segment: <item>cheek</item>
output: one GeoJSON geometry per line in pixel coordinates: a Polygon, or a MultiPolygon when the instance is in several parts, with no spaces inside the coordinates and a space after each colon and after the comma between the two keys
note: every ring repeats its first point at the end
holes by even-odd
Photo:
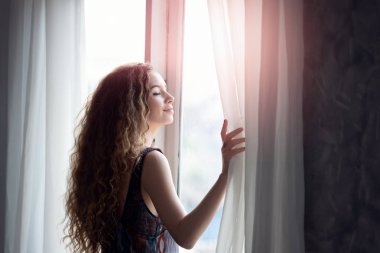
{"type": "Polygon", "coordinates": [[[150,111],[152,112],[159,111],[161,108],[161,103],[159,99],[157,98],[151,98],[153,97],[149,98],[147,102],[148,102],[148,106],[150,111]]]}

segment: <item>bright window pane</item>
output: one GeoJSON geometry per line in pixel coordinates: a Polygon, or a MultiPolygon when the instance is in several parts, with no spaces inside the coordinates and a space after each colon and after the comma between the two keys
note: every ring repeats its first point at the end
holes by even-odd
{"type": "MultiPolygon", "coordinates": [[[[207,1],[201,0],[186,1],[185,12],[184,62],[183,67],[182,108],[181,150],[180,169],[180,196],[186,210],[190,211],[201,201],[218,177],[221,171],[221,156],[220,149],[222,144],[220,138],[220,132],[223,121],[223,116],[218,87],[212,49],[212,44],[209,23],[207,5],[207,1]]],[[[222,209],[220,207],[215,217],[194,248],[189,251],[181,249],[181,252],[195,252],[210,253],[215,251],[222,209]]]]}
{"type": "Polygon", "coordinates": [[[88,83],[91,90],[98,84],[99,80],[116,67],[123,64],[133,62],[144,62],[145,46],[145,28],[146,6],[146,1],[126,0],[85,0],[85,7],[86,53],[86,74],[88,83]]]}

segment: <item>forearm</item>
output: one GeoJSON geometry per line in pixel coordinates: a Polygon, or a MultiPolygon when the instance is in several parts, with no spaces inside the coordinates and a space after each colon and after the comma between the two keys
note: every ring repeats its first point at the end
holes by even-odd
{"type": "Polygon", "coordinates": [[[218,178],[218,179],[210,190],[200,203],[195,209],[185,216],[183,220],[179,223],[178,228],[178,235],[180,235],[179,239],[186,248],[192,248],[193,246],[207,227],[211,221],[214,215],[218,208],[226,190],[227,178],[227,173],[222,173],[218,178]]]}

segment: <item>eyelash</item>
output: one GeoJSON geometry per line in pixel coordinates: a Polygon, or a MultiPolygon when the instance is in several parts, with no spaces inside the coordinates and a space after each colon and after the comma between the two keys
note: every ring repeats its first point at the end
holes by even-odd
{"type": "Polygon", "coordinates": [[[160,93],[154,92],[153,95],[156,96],[162,94],[160,93]]]}

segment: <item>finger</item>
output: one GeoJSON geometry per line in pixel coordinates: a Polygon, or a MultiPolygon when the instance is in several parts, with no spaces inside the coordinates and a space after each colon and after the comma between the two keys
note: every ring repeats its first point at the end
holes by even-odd
{"type": "Polygon", "coordinates": [[[221,133],[222,140],[224,141],[226,136],[228,124],[228,120],[226,119],[224,119],[222,128],[221,133]]]}
{"type": "Polygon", "coordinates": [[[241,138],[238,138],[229,140],[224,142],[222,148],[228,151],[229,150],[236,146],[237,145],[241,143],[245,142],[245,137],[241,138]]]}
{"type": "Polygon", "coordinates": [[[237,145],[242,143],[245,142],[245,137],[241,138],[239,138],[233,139],[227,142],[225,142],[224,148],[228,150],[228,149],[232,149],[233,148],[237,145]]]}
{"type": "Polygon", "coordinates": [[[231,139],[243,131],[243,128],[238,128],[232,131],[226,135],[226,139],[225,141],[231,140],[231,139]]]}
{"type": "Polygon", "coordinates": [[[241,148],[232,149],[229,154],[230,159],[234,156],[245,151],[245,147],[241,147],[241,148]]]}

